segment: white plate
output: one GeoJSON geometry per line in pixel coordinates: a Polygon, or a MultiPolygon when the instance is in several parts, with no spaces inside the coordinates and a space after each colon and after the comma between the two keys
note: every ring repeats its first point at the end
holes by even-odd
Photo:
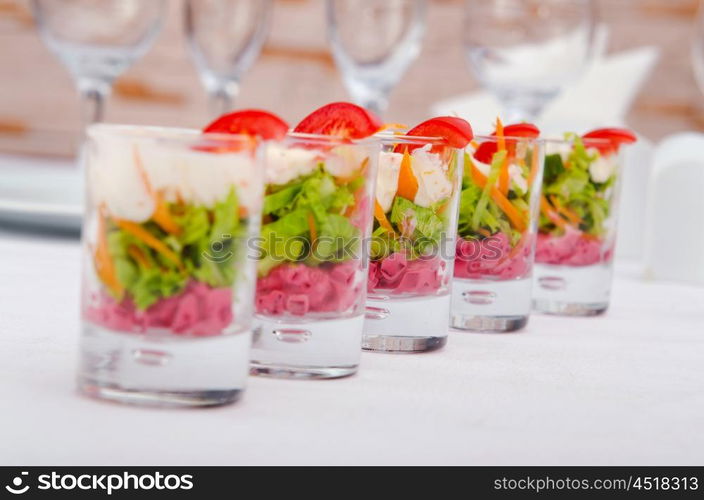
{"type": "Polygon", "coordinates": [[[49,228],[76,231],[80,230],[82,214],[82,177],[74,161],[13,156],[0,156],[0,221],[9,222],[27,227],[49,228]]]}

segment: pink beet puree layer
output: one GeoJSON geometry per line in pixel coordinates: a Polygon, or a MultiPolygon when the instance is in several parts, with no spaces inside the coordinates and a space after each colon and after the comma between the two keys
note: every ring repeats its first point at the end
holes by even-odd
{"type": "Polygon", "coordinates": [[[529,240],[524,240],[518,250],[512,249],[508,236],[503,233],[498,233],[482,240],[466,240],[461,238],[457,239],[454,276],[458,278],[477,279],[482,277],[491,276],[506,280],[519,278],[527,275],[531,268],[529,258],[531,247],[529,240]]]}
{"type": "Polygon", "coordinates": [[[602,241],[594,238],[585,237],[583,233],[573,228],[567,227],[565,233],[561,236],[555,236],[547,234],[538,234],[536,257],[536,262],[557,265],[580,266],[586,266],[610,260],[612,256],[612,249],[602,253],[602,241]]]}
{"type": "Polygon", "coordinates": [[[272,315],[287,314],[302,316],[310,312],[344,312],[356,304],[360,296],[362,284],[356,279],[359,263],[353,260],[343,263],[311,267],[301,264],[284,264],[275,268],[265,277],[257,280],[256,309],[258,313],[272,315]]]}
{"type": "Polygon", "coordinates": [[[368,291],[372,292],[379,289],[396,294],[412,293],[419,294],[434,294],[443,284],[444,271],[446,266],[445,262],[438,257],[408,260],[404,253],[396,252],[381,260],[370,262],[370,269],[368,281],[368,291]]]}
{"type": "Polygon", "coordinates": [[[118,303],[111,297],[105,294],[97,299],[97,304],[90,304],[86,309],[86,318],[92,322],[112,330],[128,332],[143,332],[150,328],[165,328],[176,334],[200,336],[209,336],[221,334],[233,321],[232,304],[232,288],[212,288],[202,283],[191,281],[182,293],[160,300],[142,312],[138,310],[129,298],[118,303]]]}

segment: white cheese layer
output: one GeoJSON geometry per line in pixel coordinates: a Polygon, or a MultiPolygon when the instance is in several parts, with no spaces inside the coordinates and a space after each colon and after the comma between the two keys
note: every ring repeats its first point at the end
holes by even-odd
{"type": "Polygon", "coordinates": [[[94,204],[99,205],[104,204],[112,216],[136,222],[144,222],[151,217],[155,209],[154,192],[159,192],[170,202],[181,200],[186,203],[211,207],[217,202],[226,198],[234,186],[241,205],[251,211],[261,204],[261,184],[255,158],[246,153],[211,153],[186,147],[141,141],[121,136],[104,135],[93,141],[89,153],[89,181],[94,204]]]}

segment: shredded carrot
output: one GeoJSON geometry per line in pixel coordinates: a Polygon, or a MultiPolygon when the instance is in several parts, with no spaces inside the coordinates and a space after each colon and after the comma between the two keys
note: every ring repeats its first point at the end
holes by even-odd
{"type": "Polygon", "coordinates": [[[374,216],[377,220],[381,226],[389,232],[393,233],[395,232],[391,224],[388,220],[380,204],[375,199],[374,212],[374,216]]]}
{"type": "Polygon", "coordinates": [[[379,132],[387,130],[404,130],[408,129],[408,126],[403,124],[397,123],[386,123],[382,125],[382,127],[376,132],[379,132]]]}
{"type": "Polygon", "coordinates": [[[146,257],[139,247],[133,244],[128,246],[127,251],[128,255],[131,257],[143,267],[147,269],[151,268],[151,264],[146,257]]]}
{"type": "Polygon", "coordinates": [[[556,213],[554,209],[545,196],[541,194],[540,203],[541,212],[547,217],[556,225],[561,228],[566,225],[565,221],[556,213]]]}
{"type": "Polygon", "coordinates": [[[316,226],[316,222],[314,216],[312,212],[309,212],[307,218],[308,225],[312,242],[315,243],[318,238],[318,236],[316,226]]]}
{"type": "Polygon", "coordinates": [[[568,208],[562,205],[559,200],[556,196],[553,195],[548,198],[559,214],[563,216],[570,222],[574,225],[577,226],[582,223],[582,219],[578,215],[568,208]]]}
{"type": "Polygon", "coordinates": [[[174,220],[165,201],[161,195],[153,189],[136,146],[133,147],[133,155],[134,161],[141,179],[149,195],[153,200],[155,205],[155,209],[152,215],[152,219],[166,232],[172,234],[177,235],[181,234],[182,229],[174,220]]]}
{"type": "MultiPolygon", "coordinates": [[[[506,215],[516,230],[523,232],[527,227],[525,214],[515,207],[496,187],[492,187],[490,193],[493,200],[506,215]]],[[[474,181],[481,189],[486,185],[487,179],[476,167],[472,162],[471,173],[474,181]]]]}
{"type": "Polygon", "coordinates": [[[122,229],[134,236],[148,246],[164,256],[168,260],[175,264],[179,269],[183,270],[183,265],[178,255],[169,248],[140,225],[133,222],[121,219],[114,219],[115,223],[122,229]]]}
{"type": "Polygon", "coordinates": [[[164,201],[162,196],[157,193],[153,196],[155,203],[155,210],[152,215],[152,219],[165,231],[170,234],[179,235],[182,233],[182,229],[179,225],[173,218],[165,201],[164,201]]]}
{"type": "Polygon", "coordinates": [[[412,169],[411,163],[412,161],[411,156],[405,151],[401,162],[398,181],[397,194],[398,195],[411,201],[414,201],[416,195],[418,190],[418,181],[412,169]]]}
{"type": "Polygon", "coordinates": [[[529,174],[528,183],[528,188],[532,187],[534,181],[540,166],[538,164],[539,156],[537,147],[533,147],[531,162],[531,169],[529,174]]]}
{"type": "Polygon", "coordinates": [[[121,297],[125,289],[118,279],[114,263],[109,252],[107,240],[107,230],[103,207],[99,210],[97,244],[94,254],[94,261],[96,272],[101,281],[111,290],[116,297],[121,297]]]}
{"type": "MultiPolygon", "coordinates": [[[[510,153],[505,158],[500,168],[501,168],[499,176],[499,190],[504,196],[508,196],[510,178],[509,177],[509,173],[510,153]]],[[[502,151],[506,150],[506,143],[504,133],[504,128],[501,121],[497,116],[496,127],[497,147],[497,151],[502,151]]]]}
{"type": "Polygon", "coordinates": [[[491,236],[491,232],[489,230],[480,227],[477,230],[482,236],[487,237],[487,238],[491,236]]]}

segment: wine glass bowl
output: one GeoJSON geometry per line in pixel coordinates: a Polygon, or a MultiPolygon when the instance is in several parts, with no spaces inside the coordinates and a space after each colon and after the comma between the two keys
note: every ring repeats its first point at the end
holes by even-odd
{"type": "Polygon", "coordinates": [[[231,109],[233,101],[238,93],[241,78],[257,58],[268,33],[272,4],[272,0],[186,0],[184,13],[185,31],[190,51],[202,82],[211,98],[213,114],[219,115],[231,109]]]}
{"type": "Polygon", "coordinates": [[[425,0],[327,0],[327,16],[328,34],[334,58],[341,72],[346,87],[355,102],[380,114],[386,109],[390,92],[419,53],[425,28],[425,0]]]}
{"type": "Polygon", "coordinates": [[[506,117],[508,121],[535,120],[549,101],[556,97],[562,88],[580,76],[592,56],[596,12],[591,0],[466,0],[463,41],[469,66],[482,85],[492,91],[505,107],[506,117]]]}
{"type": "Polygon", "coordinates": [[[103,100],[109,93],[114,80],[147,51],[160,29],[164,16],[166,0],[103,0],[99,1],[83,0],[32,0],[32,7],[41,38],[67,68],[76,82],[87,108],[85,119],[87,123],[102,120],[103,100]]]}

